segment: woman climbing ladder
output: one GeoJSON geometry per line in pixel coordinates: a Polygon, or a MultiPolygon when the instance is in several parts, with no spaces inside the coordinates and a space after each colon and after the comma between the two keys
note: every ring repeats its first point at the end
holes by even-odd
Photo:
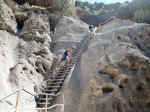
{"type": "Polygon", "coordinates": [[[65,50],[65,52],[63,54],[58,67],[57,67],[56,71],[60,71],[58,70],[65,65],[65,63],[69,64],[71,61],[71,51],[69,50],[65,50]]]}

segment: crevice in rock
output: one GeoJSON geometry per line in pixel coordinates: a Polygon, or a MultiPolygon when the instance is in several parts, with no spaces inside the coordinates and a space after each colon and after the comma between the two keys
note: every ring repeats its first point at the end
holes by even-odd
{"type": "Polygon", "coordinates": [[[26,0],[14,0],[17,4],[22,5],[26,3],[28,1],[26,0]]]}
{"type": "Polygon", "coordinates": [[[150,101],[149,102],[148,101],[146,105],[149,109],[150,107],[150,101]]]}
{"type": "Polygon", "coordinates": [[[23,67],[24,72],[25,71],[29,69],[27,67],[23,67]]]}
{"type": "Polygon", "coordinates": [[[125,87],[121,84],[119,84],[119,88],[122,89],[125,87]]]}
{"type": "Polygon", "coordinates": [[[55,31],[56,24],[51,20],[50,21],[50,32],[54,33],[55,31]]]}
{"type": "Polygon", "coordinates": [[[40,71],[38,69],[37,67],[36,72],[40,73],[40,71]]]}
{"type": "Polygon", "coordinates": [[[44,67],[44,63],[43,65],[42,63],[43,69],[46,73],[47,70],[45,66],[44,67]]]}
{"type": "Polygon", "coordinates": [[[33,75],[33,71],[30,71],[30,74],[33,75]]]}
{"type": "Polygon", "coordinates": [[[145,81],[141,81],[137,84],[136,89],[136,90],[140,92],[141,90],[141,92],[144,91],[145,87],[146,89],[146,82],[145,81]]]}
{"type": "Polygon", "coordinates": [[[19,34],[21,32],[24,25],[24,22],[25,20],[16,19],[17,25],[17,34],[19,34]]]}
{"type": "Polygon", "coordinates": [[[110,86],[104,86],[102,89],[103,93],[110,93],[114,91],[114,88],[110,86]]]}
{"type": "Polygon", "coordinates": [[[130,81],[128,80],[130,79],[126,78],[122,81],[123,82],[119,84],[119,88],[125,88],[125,85],[130,81]]]}
{"type": "Polygon", "coordinates": [[[113,92],[113,88],[102,88],[104,94],[105,93],[109,93],[113,92]]]}

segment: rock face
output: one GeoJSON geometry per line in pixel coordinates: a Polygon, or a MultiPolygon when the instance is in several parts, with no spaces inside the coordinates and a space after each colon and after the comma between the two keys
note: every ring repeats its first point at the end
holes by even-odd
{"type": "Polygon", "coordinates": [[[19,47],[21,48],[20,51],[20,55],[19,55],[21,60],[24,59],[22,60],[26,59],[28,61],[24,63],[28,65],[33,67],[25,67],[25,71],[28,70],[32,73],[34,74],[34,72],[38,74],[41,74],[44,78],[45,80],[48,76],[48,73],[50,69],[53,59],[53,55],[49,49],[50,49],[51,37],[49,36],[50,32],[50,29],[48,19],[45,15],[39,16],[38,14],[34,13],[32,13],[32,14],[29,18],[25,23],[25,25],[20,35],[22,38],[20,41],[19,47]],[[33,72],[31,68],[34,68],[34,70],[33,72]]]}
{"type": "Polygon", "coordinates": [[[50,6],[52,4],[53,0],[42,0],[44,1],[38,0],[27,0],[28,3],[32,5],[45,6],[50,6]]]}
{"type": "Polygon", "coordinates": [[[14,15],[11,9],[7,6],[3,0],[0,0],[0,29],[3,30],[7,30],[7,31],[15,33],[16,31],[16,27],[17,23],[16,25],[16,20],[14,15]]]}
{"type": "Polygon", "coordinates": [[[57,54],[63,54],[61,53],[65,50],[63,49],[68,49],[72,50],[72,46],[73,46],[79,43],[84,37],[88,35],[88,25],[83,22],[82,21],[73,19],[74,18],[63,16],[65,17],[62,17],[56,27],[56,31],[54,36],[53,39],[55,44],[54,48],[54,52],[57,54]]]}
{"type": "Polygon", "coordinates": [[[75,4],[75,1],[73,0],[41,0],[43,1],[39,0],[27,0],[27,2],[31,5],[35,5],[39,6],[48,7],[59,10],[61,10],[68,7],[72,4],[75,4]]]}
{"type": "MultiPolygon", "coordinates": [[[[1,67],[0,72],[1,80],[1,89],[3,89],[0,94],[0,99],[18,90],[24,89],[33,94],[40,92],[40,88],[43,80],[47,79],[52,62],[54,57],[50,50],[51,37],[50,36],[50,28],[48,16],[43,15],[39,17],[39,14],[35,13],[34,12],[30,14],[29,19],[26,21],[24,26],[19,36],[14,35],[13,33],[16,32],[16,21],[14,16],[10,8],[2,1],[0,1],[0,2],[4,4],[0,4],[0,12],[1,10],[0,17],[2,18],[0,21],[4,26],[5,27],[2,26],[0,30],[0,45],[1,49],[0,52],[1,61],[0,63],[1,67]]],[[[22,110],[26,112],[35,112],[37,111],[32,109],[36,107],[36,106],[34,97],[27,93],[23,91],[22,90],[19,94],[18,112],[22,110]]],[[[15,111],[16,100],[17,94],[14,93],[14,95],[9,97],[3,100],[2,99],[3,103],[0,103],[0,111],[3,112],[15,111]]]]}
{"type": "MultiPolygon", "coordinates": [[[[149,45],[148,43],[150,40],[149,30],[150,26],[146,24],[135,24],[131,22],[125,21],[124,20],[124,24],[120,24],[122,26],[117,26],[115,27],[114,23],[107,24],[107,29],[103,30],[102,32],[98,34],[96,39],[92,41],[87,52],[83,54],[81,66],[81,71],[83,79],[86,79],[83,86],[88,88],[84,90],[83,95],[81,99],[81,106],[80,111],[97,112],[101,111],[106,112],[149,112],[150,108],[149,107],[149,98],[150,98],[149,94],[150,90],[149,83],[149,74],[150,60],[146,52],[149,50],[149,45]]],[[[120,22],[115,23],[119,25],[120,22]]]]}
{"type": "Polygon", "coordinates": [[[35,38],[33,37],[37,38],[40,38],[42,34],[50,34],[50,27],[48,17],[45,15],[40,14],[36,13],[31,13],[31,14],[28,20],[24,22],[26,23],[23,23],[26,25],[24,26],[20,35],[26,38],[33,38],[31,37],[35,38]]]}
{"type": "MultiPolygon", "coordinates": [[[[17,55],[18,53],[17,46],[19,42],[19,39],[15,36],[12,35],[6,31],[4,31],[0,30],[0,59],[1,60],[0,63],[1,67],[0,68],[0,83],[1,81],[0,87],[2,91],[0,93],[0,98],[2,98],[12,92],[12,86],[13,86],[11,82],[10,80],[9,82],[9,78],[10,78],[12,74],[10,74],[10,69],[16,65],[17,63],[17,55]]],[[[10,100],[10,104],[9,104],[5,102],[4,103],[0,103],[0,111],[2,112],[7,111],[11,111],[9,110],[12,106],[11,104],[15,104],[13,100],[13,98],[14,98],[16,97],[11,97],[11,99],[6,99],[9,100],[10,100]]]]}

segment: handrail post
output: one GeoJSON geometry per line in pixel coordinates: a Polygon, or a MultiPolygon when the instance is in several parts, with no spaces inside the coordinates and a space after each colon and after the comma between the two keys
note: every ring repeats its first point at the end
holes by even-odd
{"type": "Polygon", "coordinates": [[[61,109],[61,112],[64,112],[64,107],[65,103],[64,92],[62,96],[63,101],[63,105],[61,109]]]}
{"type": "Polygon", "coordinates": [[[20,91],[18,91],[17,94],[16,99],[16,103],[15,112],[17,112],[17,109],[19,101],[19,95],[20,91]]]}
{"type": "Polygon", "coordinates": [[[64,105],[64,93],[62,96],[63,102],[64,105]]]}
{"type": "Polygon", "coordinates": [[[46,95],[46,101],[45,112],[49,112],[47,111],[48,105],[48,95],[46,95]]]}

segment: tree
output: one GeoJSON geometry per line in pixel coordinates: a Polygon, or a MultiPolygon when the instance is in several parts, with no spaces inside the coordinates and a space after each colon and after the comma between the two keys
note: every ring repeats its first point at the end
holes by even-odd
{"type": "Polygon", "coordinates": [[[149,8],[150,4],[150,0],[133,0],[132,5],[132,6],[135,10],[141,8],[139,9],[144,8],[149,8]]]}
{"type": "Polygon", "coordinates": [[[134,17],[136,21],[140,23],[143,22],[144,22],[144,10],[142,9],[135,11],[135,13],[134,17]]]}

